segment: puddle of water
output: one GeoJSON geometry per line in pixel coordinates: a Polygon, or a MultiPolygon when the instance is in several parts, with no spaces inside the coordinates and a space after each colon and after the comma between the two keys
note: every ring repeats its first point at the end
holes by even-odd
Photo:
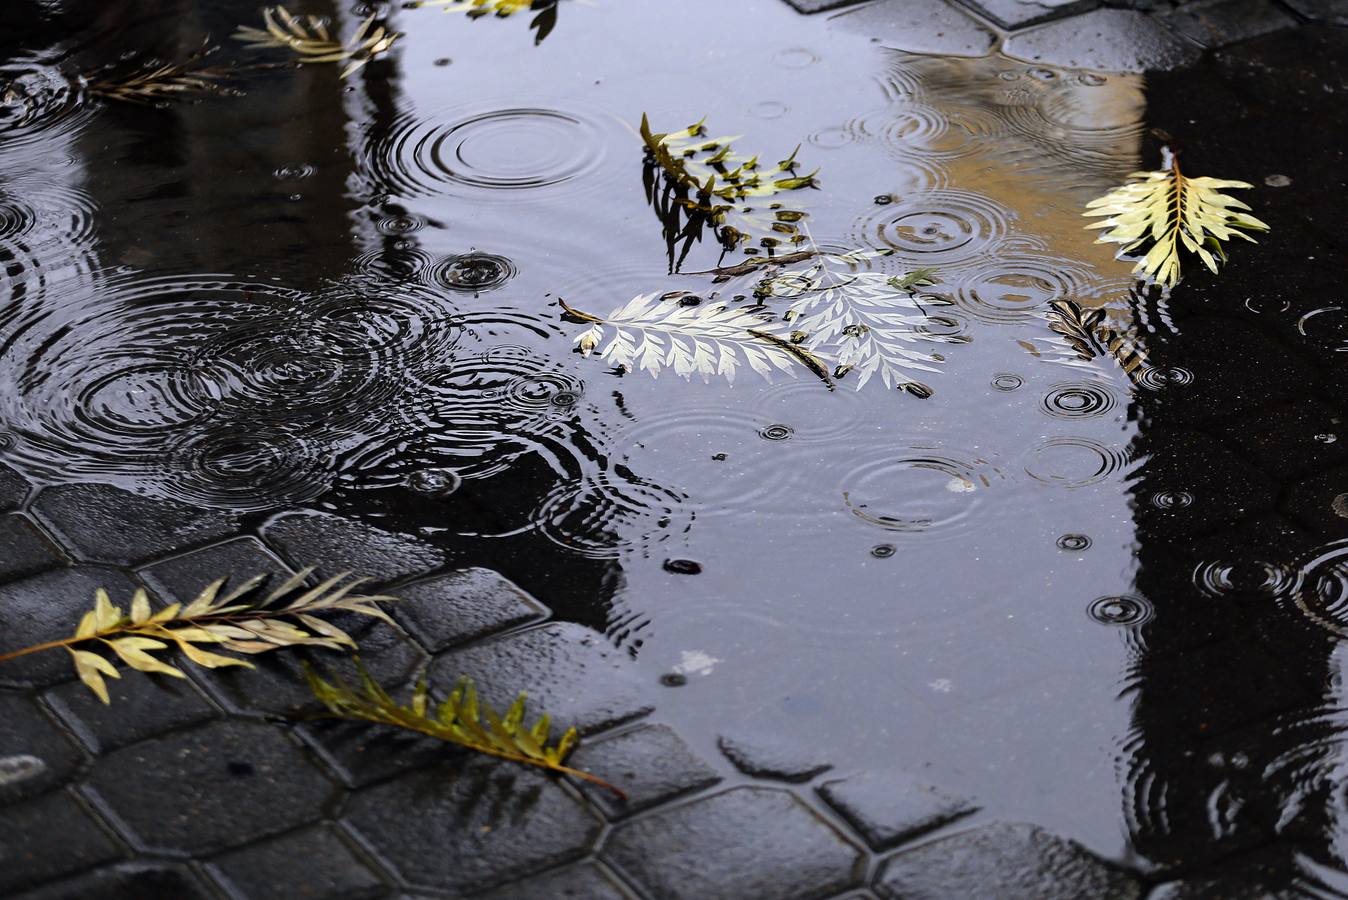
{"type": "MultiPolygon", "coordinates": [[[[1085,231],[1080,208],[1146,162],[1143,79],[1048,69],[1001,58],[947,59],[894,53],[773,4],[690,3],[676,16],[648,0],[570,8],[536,50],[523,18],[475,22],[413,10],[389,10],[390,25],[408,33],[396,53],[340,85],[331,71],[267,72],[247,79],[248,95],[159,110],[89,104],[50,50],[0,68],[11,85],[0,114],[0,408],[6,461],[42,479],[111,481],[159,496],[262,513],[301,504],[337,509],[446,544],[535,591],[562,616],[600,628],[635,658],[667,719],[707,747],[732,722],[818,748],[839,767],[898,765],[978,800],[992,816],[1037,822],[1114,857],[1166,858],[1174,846],[1219,846],[1164,819],[1157,780],[1188,778],[1165,742],[1197,752],[1184,727],[1228,670],[1164,669],[1193,636],[1228,637],[1212,612],[1175,615],[1182,598],[1262,597],[1325,634],[1348,630],[1348,577],[1339,548],[1228,537],[1225,552],[1196,560],[1174,546],[1193,537],[1185,509],[1210,515],[1212,478],[1170,447],[1170,433],[1238,387],[1233,377],[1202,383],[1211,352],[1185,353],[1130,288],[1129,268],[1085,231]],[[806,212],[809,232],[827,252],[885,251],[854,268],[887,276],[931,266],[939,312],[921,325],[968,341],[920,345],[929,400],[843,376],[833,391],[803,369],[773,379],[619,375],[571,350],[583,327],[563,318],[556,299],[601,316],[641,293],[686,291],[702,305],[747,303],[762,272],[718,285],[695,273],[746,258],[705,233],[676,273],[645,187],[638,124],[644,111],[659,131],[702,119],[773,161],[799,144],[803,172],[819,166],[819,187],[778,196],[806,212]],[[1145,337],[1153,363],[1134,384],[1111,360],[1077,360],[1047,327],[1051,301],[1109,307],[1111,324],[1145,337]],[[1186,683],[1180,707],[1165,699],[1169,677],[1186,683]]],[[[1340,305],[1248,302],[1222,316],[1279,316],[1319,351],[1341,351],[1340,305]]],[[[1275,751],[1275,770],[1299,771],[1337,750],[1275,751]]],[[[212,5],[217,34],[255,12],[212,5]]],[[[161,44],[163,22],[117,38],[161,44]]],[[[77,60],[109,52],[76,36],[77,60]]],[[[1267,633],[1248,615],[1234,631],[1267,633]]],[[[1309,181],[1289,163],[1290,187],[1309,181]]]]}

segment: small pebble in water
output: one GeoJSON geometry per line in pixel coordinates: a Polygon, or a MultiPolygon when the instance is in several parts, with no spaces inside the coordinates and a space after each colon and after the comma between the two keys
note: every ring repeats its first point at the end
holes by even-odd
{"type": "Polygon", "coordinates": [[[714,461],[726,461],[728,458],[728,454],[723,452],[712,454],[711,459],[714,461]]]}
{"type": "Polygon", "coordinates": [[[450,58],[439,58],[434,61],[434,65],[441,67],[450,65],[452,61],[450,58]]]}
{"type": "Polygon", "coordinates": [[[873,202],[877,205],[888,205],[894,202],[894,196],[887,194],[882,194],[875,196],[873,202]]]}
{"type": "Polygon", "coordinates": [[[1336,496],[1331,503],[1331,507],[1334,513],[1339,516],[1344,518],[1348,518],[1348,493],[1344,493],[1336,496]]]}
{"type": "Polygon", "coordinates": [[[1264,179],[1264,183],[1268,186],[1273,187],[1286,187],[1291,185],[1292,181],[1288,176],[1281,174],[1270,174],[1264,179]]]}
{"type": "Polygon", "coordinates": [[[874,557],[880,559],[885,559],[893,557],[896,552],[896,547],[891,544],[880,544],[873,547],[869,553],[874,557]]]}
{"type": "Polygon", "coordinates": [[[699,574],[704,570],[701,564],[693,560],[678,558],[673,559],[668,559],[663,563],[663,567],[666,571],[674,574],[693,575],[699,574]]]}
{"type": "Polygon", "coordinates": [[[462,479],[455,471],[448,469],[427,469],[414,472],[409,479],[409,486],[419,493],[437,497],[445,497],[457,491],[462,483],[462,479]]]}
{"type": "Polygon", "coordinates": [[[660,677],[659,681],[661,685],[668,687],[680,687],[686,685],[688,680],[686,676],[678,673],[668,673],[660,677]]]}
{"type": "Polygon", "coordinates": [[[0,757],[0,787],[21,782],[42,774],[47,768],[45,762],[39,758],[28,754],[15,755],[0,757]]]}

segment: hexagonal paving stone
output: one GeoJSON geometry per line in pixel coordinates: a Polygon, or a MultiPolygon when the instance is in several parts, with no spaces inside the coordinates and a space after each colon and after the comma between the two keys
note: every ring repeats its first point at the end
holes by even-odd
{"type": "Polygon", "coordinates": [[[1168,30],[1151,16],[1133,10],[1101,9],[1086,14],[1052,22],[1017,33],[1005,42],[1004,51],[1008,54],[1025,60],[1075,68],[1084,68],[1116,72],[1140,72],[1178,68],[1196,61],[1202,52],[1197,46],[1168,30]]]}
{"type": "MultiPolygon", "coordinates": [[[[350,787],[361,787],[409,771],[459,756],[458,748],[436,739],[393,728],[373,727],[369,723],[335,720],[321,720],[301,725],[296,731],[350,787]]],[[[411,695],[407,686],[401,691],[389,689],[395,696],[404,701],[411,695]]]]}
{"type": "Polygon", "coordinates": [[[593,863],[582,863],[537,875],[476,896],[478,900],[632,900],[633,895],[617,883],[610,873],[593,863]]]}
{"type": "Polygon", "coordinates": [[[28,482],[17,472],[4,464],[0,464],[0,511],[14,510],[22,506],[30,490],[28,482]]]}
{"type": "Polygon", "coordinates": [[[885,47],[903,51],[972,57],[983,56],[990,52],[996,40],[994,34],[963,11],[943,0],[881,0],[841,12],[830,19],[830,24],[869,36],[885,47]]]}
{"type": "Polygon", "coordinates": [[[107,484],[80,484],[49,487],[40,492],[32,506],[33,513],[79,557],[88,561],[132,565],[228,536],[239,529],[241,520],[238,513],[189,505],[173,501],[153,499],[107,484]]]}
{"type": "Polygon", "coordinates": [[[382,895],[388,887],[336,832],[331,826],[323,825],[291,833],[217,857],[210,866],[239,896],[259,900],[283,897],[289,900],[336,898],[355,900],[382,895]]]}
{"type": "Polygon", "coordinates": [[[697,755],[666,725],[649,725],[618,735],[583,743],[568,760],[568,765],[599,777],[620,788],[627,795],[625,801],[600,786],[580,780],[576,783],[611,818],[617,818],[652,807],[682,795],[709,787],[721,781],[720,775],[697,755]]]}
{"type": "Polygon", "coordinates": [[[879,850],[890,849],[905,841],[976,811],[978,807],[961,798],[952,796],[905,773],[894,771],[867,771],[847,778],[825,782],[818,790],[823,799],[850,823],[872,848],[879,850]]]}
{"type": "Polygon", "coordinates": [[[390,608],[392,612],[429,649],[436,652],[501,631],[546,618],[550,611],[527,593],[495,571],[482,568],[469,568],[401,587],[396,593],[400,600],[390,608]]]}
{"type": "Polygon", "coordinates": [[[1099,0],[962,0],[966,5],[995,22],[1002,27],[1011,30],[1079,14],[1099,6],[1099,0]]]}
{"type": "Polygon", "coordinates": [[[741,772],[754,778],[767,778],[796,783],[805,782],[831,769],[832,765],[813,753],[789,742],[780,736],[740,731],[718,737],[718,747],[730,762],[741,772]]]}
{"type": "Polygon", "coordinates": [[[743,787],[655,813],[618,826],[601,851],[602,857],[656,898],[694,897],[700,900],[740,900],[751,897],[757,900],[809,900],[829,896],[860,883],[865,854],[793,795],[776,789],[743,787]]]}
{"type": "Polygon", "coordinates": [[[603,826],[600,819],[549,777],[528,768],[479,757],[465,758],[461,764],[436,767],[406,775],[359,792],[352,797],[343,818],[409,883],[424,887],[459,892],[483,890],[510,879],[519,879],[580,857],[590,849],[603,826]]]}
{"type": "Polygon", "coordinates": [[[123,852],[113,838],[71,794],[56,791],[26,802],[0,807],[0,893],[8,897],[13,890],[50,880],[120,858],[123,852]]]}
{"type": "Polygon", "coordinates": [[[1098,859],[1076,843],[1057,837],[1034,825],[995,823],[928,843],[890,858],[881,869],[875,891],[886,900],[942,900],[953,897],[996,897],[1000,900],[1077,900],[1084,897],[1107,897],[1113,900],[1128,900],[1142,896],[1142,886],[1133,876],[1098,859]]]}
{"type": "Polygon", "coordinates": [[[0,582],[24,577],[54,568],[62,564],[63,559],[59,551],[36,527],[31,521],[21,514],[0,514],[0,582]]]}
{"type": "Polygon", "coordinates": [[[549,712],[557,728],[576,727],[584,733],[615,725],[649,712],[631,661],[611,647],[602,634],[573,623],[555,623],[490,640],[439,656],[432,665],[431,676],[436,684],[451,686],[462,674],[473,678],[483,699],[502,712],[521,690],[529,693],[529,708],[534,715],[549,712]]]}
{"type": "Polygon", "coordinates": [[[196,686],[187,680],[151,676],[133,671],[125,671],[122,678],[107,681],[111,704],[105,706],[81,681],[70,682],[48,691],[45,696],[53,711],[95,752],[105,752],[179,728],[203,722],[216,717],[218,713],[196,686]]]}
{"type": "Polygon", "coordinates": [[[1214,0],[1214,2],[1192,3],[1186,5],[1164,19],[1165,23],[1176,32],[1205,47],[1218,47],[1296,25],[1296,20],[1269,0],[1214,0]]]}
{"type": "Polygon", "coordinates": [[[139,573],[149,587],[166,603],[176,601],[186,603],[191,601],[208,585],[219,578],[228,577],[229,583],[236,585],[255,575],[261,574],[271,576],[268,584],[274,585],[293,574],[293,570],[268,550],[255,538],[243,537],[155,563],[141,569],[139,573]]]}
{"type": "Polygon", "coordinates": [[[424,574],[446,565],[446,557],[443,551],[418,539],[373,527],[359,521],[331,514],[305,511],[283,514],[264,526],[263,539],[294,566],[315,565],[321,578],[347,571],[384,583],[424,574]]]}
{"type": "Polygon", "coordinates": [[[205,887],[197,876],[184,866],[175,864],[134,862],[99,869],[90,873],[51,884],[22,895],[14,900],[214,900],[216,895],[205,887]]]}
{"type": "Polygon", "coordinates": [[[234,846],[318,820],[334,788],[300,749],[275,726],[239,721],[214,723],[116,750],[101,759],[89,778],[88,788],[137,841],[147,849],[169,854],[195,854],[234,846]]]}
{"type": "MultiPolygon", "coordinates": [[[[73,633],[83,613],[93,608],[95,591],[101,587],[108,589],[117,604],[126,607],[137,585],[119,571],[98,567],[84,566],[57,570],[0,586],[0,619],[5,627],[0,630],[0,653],[23,648],[69,636],[73,633]]],[[[69,654],[51,649],[0,664],[0,685],[50,686],[70,679],[74,675],[69,654]]]]}
{"type": "Polygon", "coordinates": [[[84,760],[84,756],[69,739],[38,707],[32,700],[16,695],[0,693],[0,803],[9,802],[49,790],[67,781],[84,760]]]}
{"type": "Polygon", "coordinates": [[[1318,21],[1341,25],[1348,25],[1348,0],[1286,0],[1287,4],[1299,14],[1314,21],[1318,21]]]}

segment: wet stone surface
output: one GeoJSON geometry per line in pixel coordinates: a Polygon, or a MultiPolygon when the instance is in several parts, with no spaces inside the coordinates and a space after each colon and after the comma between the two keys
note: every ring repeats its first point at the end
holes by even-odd
{"type": "Polygon", "coordinates": [[[318,819],[334,795],[334,786],[292,740],[273,725],[238,721],[210,724],[137,744],[106,754],[88,780],[88,790],[142,847],[168,854],[199,854],[238,845],[318,819]]]}
{"type": "Polygon", "coordinates": [[[257,575],[269,576],[263,590],[274,587],[295,572],[253,537],[242,537],[153,564],[140,569],[139,575],[163,603],[176,602],[189,603],[213,582],[226,577],[225,591],[257,575]]]}
{"type": "Polygon", "coordinates": [[[452,766],[440,766],[403,776],[353,794],[341,816],[406,882],[421,887],[459,892],[480,891],[507,880],[519,879],[582,856],[591,848],[601,829],[602,820],[555,782],[524,768],[504,768],[476,759],[452,766]]]}
{"type": "Polygon", "coordinates": [[[131,565],[231,535],[240,527],[240,516],[229,511],[191,506],[173,501],[152,499],[109,485],[85,484],[45,488],[32,503],[33,513],[79,558],[86,561],[131,565]]]}
{"type": "Polygon", "coordinates": [[[12,893],[22,888],[121,858],[125,853],[112,837],[71,793],[59,791],[38,798],[0,807],[0,892],[12,893]]]}
{"type": "Polygon", "coordinates": [[[19,900],[209,900],[216,895],[189,869],[184,865],[128,863],[104,868],[19,895],[19,900]]]}
{"type": "Polygon", "coordinates": [[[397,592],[399,600],[390,611],[415,634],[427,649],[436,652],[501,631],[546,618],[549,611],[534,598],[496,572],[487,569],[471,568],[403,586],[397,592]]]}
{"type": "Polygon", "coordinates": [[[1197,46],[1168,30],[1151,16],[1133,10],[1099,9],[1080,16],[1056,21],[1015,34],[1005,42],[1005,52],[1012,56],[1031,61],[1063,66],[1117,72],[1137,72],[1178,67],[1194,62],[1201,54],[1197,46]]]}
{"type": "Polygon", "coordinates": [[[876,885],[877,894],[886,900],[939,900],[950,897],[996,896],[1008,900],[1069,900],[1082,897],[1139,898],[1144,893],[1139,881],[1090,855],[1076,844],[1057,837],[1037,827],[1021,824],[994,824],[941,839],[891,857],[882,867],[876,885]]]}
{"type": "Polygon", "coordinates": [[[744,787],[663,810],[618,827],[603,845],[602,857],[652,895],[660,897],[696,897],[715,900],[751,897],[773,900],[823,898],[859,883],[863,854],[794,796],[778,790],[744,787]]]}
{"type": "Polygon", "coordinates": [[[280,516],[263,529],[263,538],[294,566],[316,566],[318,577],[329,577],[343,571],[349,571],[382,584],[426,573],[445,564],[446,558],[442,551],[417,539],[379,529],[357,521],[325,513],[298,512],[280,516]]]}
{"type": "Polygon", "coordinates": [[[221,855],[212,860],[208,866],[231,888],[243,897],[256,900],[280,896],[291,898],[345,898],[355,900],[379,896],[384,890],[384,883],[330,825],[323,825],[286,834],[246,848],[221,855]]]}
{"type": "Polygon", "coordinates": [[[1297,20],[1282,8],[1270,0],[1211,0],[1207,2],[1187,4],[1165,19],[1166,24],[1179,34],[1206,48],[1215,48],[1297,25],[1297,20]]]}
{"type": "Polygon", "coordinates": [[[968,6],[983,14],[1003,28],[1016,29],[1093,10],[1100,5],[1099,0],[966,0],[968,6]]]}
{"type": "Polygon", "coordinates": [[[107,684],[111,705],[104,705],[80,682],[72,681],[47,691],[43,696],[55,713],[93,753],[101,753],[178,729],[204,722],[217,716],[217,710],[191,681],[154,677],[128,670],[121,679],[108,679],[107,684]]]}
{"type": "Polygon", "coordinates": [[[924,53],[935,53],[959,56],[980,56],[989,52],[996,40],[995,35],[957,7],[942,0],[879,0],[846,10],[830,20],[831,25],[870,36],[883,46],[893,49],[924,53]]]}
{"type": "Polygon", "coordinates": [[[609,873],[594,863],[582,863],[557,870],[504,886],[500,888],[478,896],[483,900],[629,900],[633,895],[612,878],[609,873]]]}
{"type": "Polygon", "coordinates": [[[33,796],[63,783],[80,767],[85,758],[60,730],[32,701],[19,696],[0,693],[0,779],[0,803],[33,796]]]}
{"type": "Polygon", "coordinates": [[[0,582],[20,578],[50,569],[62,564],[63,560],[59,551],[26,517],[15,514],[0,515],[0,582]]]}
{"type": "Polygon", "coordinates": [[[8,511],[16,509],[22,505],[30,490],[28,483],[24,478],[7,465],[0,463],[0,511],[8,511]]]}
{"type": "Polygon", "coordinates": [[[754,777],[797,783],[805,782],[831,769],[832,765],[804,748],[792,744],[778,737],[763,733],[737,732],[718,737],[718,747],[731,763],[742,773],[754,777]]]}
{"type": "Polygon", "coordinates": [[[621,799],[599,786],[578,779],[576,784],[611,818],[617,818],[655,806],[680,796],[712,786],[721,780],[718,773],[693,753],[670,727],[663,725],[648,725],[614,736],[586,742],[571,756],[569,764],[621,788],[627,799],[621,799]]]}
{"type": "Polygon", "coordinates": [[[905,773],[872,771],[822,783],[818,790],[823,799],[850,823],[874,850],[892,849],[905,841],[976,811],[977,807],[965,799],[952,796],[905,773]]]}
{"type": "Polygon", "coordinates": [[[452,684],[462,676],[473,677],[483,700],[499,710],[505,710],[520,691],[528,691],[530,709],[547,710],[557,722],[568,722],[583,734],[622,723],[649,712],[650,706],[629,662],[610,647],[602,635],[573,623],[554,623],[488,641],[438,656],[429,671],[433,683],[452,684]]]}

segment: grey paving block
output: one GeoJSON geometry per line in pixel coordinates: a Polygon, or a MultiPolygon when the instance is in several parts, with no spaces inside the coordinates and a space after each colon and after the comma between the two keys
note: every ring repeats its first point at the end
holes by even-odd
{"type": "Polygon", "coordinates": [[[0,581],[6,581],[31,575],[54,568],[62,564],[63,559],[59,551],[33,523],[21,514],[0,514],[0,581]]]}
{"type": "Polygon", "coordinates": [[[333,785],[276,726],[250,722],[234,721],[213,723],[127,747],[100,758],[86,785],[141,847],[165,854],[201,854],[242,844],[317,820],[333,792],[333,785]]]}
{"type": "Polygon", "coordinates": [[[1204,47],[1212,48],[1219,47],[1295,25],[1297,20],[1269,0],[1216,0],[1212,2],[1187,4],[1162,20],[1173,30],[1204,47]]]}
{"type": "Polygon", "coordinates": [[[502,712],[522,690],[528,692],[531,717],[548,711],[556,728],[577,727],[583,734],[619,724],[651,711],[631,660],[610,646],[602,634],[574,623],[553,623],[484,642],[437,657],[430,671],[435,684],[450,686],[461,676],[473,677],[481,697],[502,712]]]}
{"type": "Polygon", "coordinates": [[[239,515],[231,511],[199,507],[171,501],[148,498],[111,485],[99,484],[49,486],[41,491],[33,502],[32,511],[73,553],[83,560],[124,565],[133,565],[231,535],[240,527],[239,515]]]}
{"type": "MultiPolygon", "coordinates": [[[[0,621],[5,624],[0,630],[0,653],[66,637],[73,633],[83,613],[93,608],[95,591],[101,587],[108,589],[115,603],[126,609],[137,585],[117,570],[91,566],[55,570],[19,581],[0,585],[0,621]]],[[[69,654],[57,649],[34,654],[0,664],[0,685],[49,686],[69,680],[74,675],[69,654]]]]}
{"type": "Polygon", "coordinates": [[[69,682],[47,692],[45,698],[53,710],[93,752],[105,752],[179,728],[200,723],[216,717],[217,711],[190,681],[152,676],[126,669],[121,679],[107,679],[111,704],[105,705],[80,681],[69,682]]]}
{"type": "Polygon", "coordinates": [[[353,794],[343,817],[404,880],[416,886],[462,893],[488,889],[508,880],[524,878],[587,854],[602,829],[602,821],[555,781],[533,769],[478,756],[455,764],[410,773],[353,794]]]}
{"type": "Polygon", "coordinates": [[[7,511],[16,509],[23,505],[30,490],[28,483],[18,472],[0,462],[0,511],[7,511]]]}
{"type": "Polygon", "coordinates": [[[896,771],[868,771],[826,782],[818,790],[823,799],[851,824],[874,850],[890,849],[905,841],[976,811],[978,807],[963,798],[950,795],[905,773],[896,771]]]}
{"type": "Polygon", "coordinates": [[[605,871],[593,863],[580,863],[544,873],[476,896],[476,900],[633,900],[634,895],[621,886],[605,871]]]}
{"type": "Polygon", "coordinates": [[[546,618],[550,611],[527,593],[495,571],[482,568],[469,568],[400,587],[396,593],[400,600],[390,607],[391,612],[429,649],[436,652],[501,631],[546,618]]]}
{"type": "Polygon", "coordinates": [[[611,818],[617,818],[658,805],[679,796],[709,787],[721,781],[720,774],[694,753],[667,725],[648,725],[622,734],[584,743],[569,757],[568,764],[599,777],[623,790],[627,796],[626,801],[597,785],[578,780],[577,784],[611,818]]]}
{"type": "Polygon", "coordinates": [[[861,6],[846,10],[830,18],[831,25],[868,35],[887,48],[913,52],[975,57],[985,55],[990,52],[996,40],[995,34],[960,9],[942,0],[876,0],[861,6]]]}
{"type": "Polygon", "coordinates": [[[743,787],[657,812],[618,826],[602,848],[602,857],[649,894],[656,897],[695,897],[701,900],[739,900],[750,896],[758,900],[809,900],[826,897],[859,884],[866,856],[792,794],[775,789],[743,787]]]}
{"type": "Polygon", "coordinates": [[[817,755],[779,736],[744,731],[721,735],[718,739],[718,747],[730,762],[741,772],[752,777],[773,779],[795,783],[805,782],[831,769],[832,765],[817,755]]]}
{"type": "Polygon", "coordinates": [[[1004,28],[1011,30],[1079,14],[1093,9],[1100,5],[1099,0],[960,0],[967,6],[980,13],[1004,28]]]}
{"type": "Polygon", "coordinates": [[[184,866],[175,864],[137,862],[105,867],[80,876],[60,881],[21,895],[17,900],[213,900],[216,895],[203,886],[197,876],[184,866]]]}
{"type": "Polygon", "coordinates": [[[210,862],[210,869],[241,897],[251,900],[270,900],[281,896],[290,900],[336,898],[347,900],[376,897],[386,890],[384,882],[329,825],[321,825],[287,834],[219,856],[210,862]]]}
{"type": "Polygon", "coordinates": [[[1202,54],[1199,47],[1165,28],[1154,17],[1135,10],[1100,9],[1083,15],[1043,25],[1012,35],[1003,46],[1006,54],[1023,59],[1058,66],[1120,72],[1139,72],[1177,68],[1194,62],[1202,54]]]}
{"type": "Polygon", "coordinates": [[[26,802],[0,807],[0,895],[10,896],[10,892],[67,875],[121,858],[123,852],[113,838],[71,794],[64,792],[54,792],[26,802]]]}
{"type": "MultiPolygon", "coordinates": [[[[296,731],[337,773],[344,783],[353,787],[360,787],[406,772],[448,760],[461,760],[465,751],[439,740],[414,734],[400,729],[372,726],[366,723],[335,720],[321,720],[301,725],[296,731]]],[[[401,700],[406,700],[410,692],[391,690],[401,700]]]]}
{"type": "Polygon", "coordinates": [[[63,784],[77,771],[85,757],[55,723],[29,698],[11,694],[0,694],[0,804],[35,795],[63,784]]]}
{"type": "Polygon", "coordinates": [[[1142,886],[1133,876],[1097,858],[1075,843],[1058,837],[1033,825],[996,823],[928,843],[893,856],[883,866],[875,886],[878,894],[887,900],[945,900],[952,897],[997,897],[1001,900],[1074,900],[1084,897],[1107,897],[1113,900],[1129,900],[1142,896],[1142,886]]]}
{"type": "Polygon", "coordinates": [[[264,527],[263,539],[294,566],[315,565],[321,578],[347,571],[384,583],[426,574],[445,565],[446,557],[442,550],[417,539],[376,528],[359,521],[327,513],[297,512],[281,515],[264,527]]]}
{"type": "Polygon", "coordinates": [[[236,585],[255,575],[264,574],[270,576],[268,584],[273,585],[293,574],[293,570],[272,553],[256,538],[242,537],[152,564],[141,569],[138,574],[163,602],[189,602],[211,583],[221,577],[229,577],[228,585],[236,585]]]}
{"type": "Polygon", "coordinates": [[[1286,0],[1287,5],[1301,15],[1314,21],[1324,22],[1340,25],[1348,25],[1348,0],[1286,0]]]}

